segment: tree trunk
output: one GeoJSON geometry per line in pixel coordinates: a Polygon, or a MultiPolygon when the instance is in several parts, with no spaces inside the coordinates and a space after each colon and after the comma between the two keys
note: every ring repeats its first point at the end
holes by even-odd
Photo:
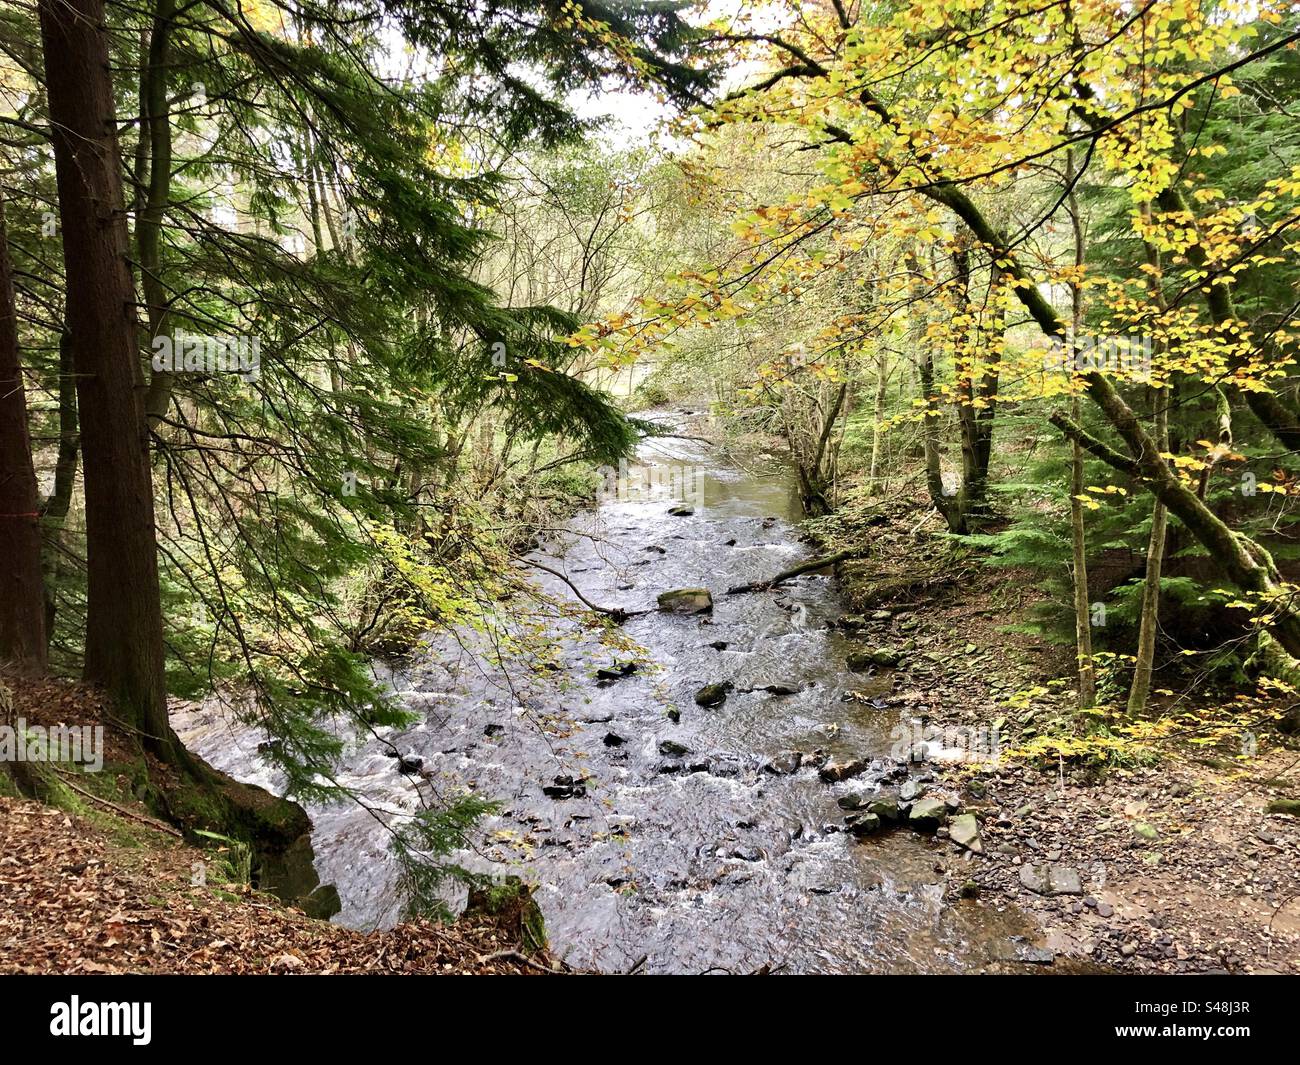
{"type": "Polygon", "coordinates": [[[833,484],[826,469],[828,446],[841,412],[844,407],[848,389],[848,382],[841,382],[830,410],[824,417],[820,427],[815,453],[810,464],[806,468],[802,461],[795,461],[800,482],[801,501],[804,512],[812,516],[820,516],[829,513],[832,508],[829,492],[833,484]]]}
{"type": "MultiPolygon", "coordinates": [[[[1151,687],[1159,613],[1161,573],[1165,549],[1168,510],[1158,497],[1154,503],[1144,579],[1138,643],[1134,671],[1127,704],[1127,712],[1132,715],[1140,714],[1145,708],[1151,687]]],[[[1170,451],[1168,414],[1173,398],[1172,390],[1151,389],[1155,437],[1162,454],[1170,451]]],[[[1167,308],[1159,281],[1160,256],[1158,250],[1148,242],[1146,249],[1147,262],[1153,269],[1147,281],[1152,295],[1163,311],[1167,308]]],[[[1206,467],[1198,491],[1198,497],[1204,502],[1210,467],[1206,467]]]]}
{"type": "Polygon", "coordinates": [[[1148,547],[1141,613],[1140,627],[1135,669],[1128,699],[1127,709],[1130,714],[1138,714],[1144,710],[1151,686],[1159,611],[1160,585],[1167,521],[1167,508],[1157,499],[1153,505],[1152,525],[1148,547]]]}
{"type": "Polygon", "coordinates": [[[4,221],[3,204],[0,200],[0,664],[9,664],[24,673],[42,673],[46,664],[45,610],[41,566],[41,547],[37,483],[33,464],[24,386],[20,362],[14,289],[4,221]]]}
{"type": "Polygon", "coordinates": [[[71,339],[81,425],[87,541],[87,615],[84,678],[105,688],[128,725],[140,731],[156,754],[176,762],[184,757],[166,719],[163,643],[152,488],[135,299],[126,253],[127,240],[104,0],[40,0],[38,7],[44,49],[49,108],[61,218],[66,284],[66,317],[71,339]]]}
{"type": "MultiPolygon", "coordinates": [[[[163,224],[171,190],[172,140],[167,93],[167,76],[171,28],[175,10],[175,0],[157,0],[149,48],[141,78],[140,99],[147,109],[141,116],[141,140],[147,138],[150,177],[144,196],[144,207],[138,217],[137,232],[142,290],[145,300],[150,341],[166,333],[169,326],[169,302],[163,280],[162,245],[163,224]]],[[[150,423],[155,424],[167,414],[175,376],[168,370],[154,370],[144,403],[150,423]]]]}
{"type": "MultiPolygon", "coordinates": [[[[1083,504],[1084,482],[1083,450],[1078,440],[1072,440],[1070,495],[1073,595],[1075,617],[1078,684],[1077,706],[1081,709],[1091,708],[1096,703],[1096,673],[1091,640],[1092,619],[1089,599],[1085,525],[1083,504]]],[[[1065,178],[1071,190],[1067,198],[1067,208],[1071,222],[1074,250],[1074,265],[1078,268],[1085,264],[1086,244],[1083,220],[1073,188],[1074,162],[1073,152],[1067,152],[1065,178]]],[[[1074,336],[1078,336],[1083,316],[1082,288],[1077,282],[1071,285],[1071,318],[1074,336]]],[[[1072,396],[1071,412],[1075,423],[1079,421],[1079,400],[1077,394],[1072,396]]]]}
{"type": "Polygon", "coordinates": [[[884,417],[888,378],[888,354],[883,350],[878,354],[877,375],[873,412],[873,426],[872,445],[868,481],[874,493],[879,491],[879,485],[884,433],[881,427],[884,417]]]}
{"type": "Polygon", "coordinates": [[[925,413],[922,425],[922,433],[927,489],[933,503],[952,533],[964,534],[967,530],[964,524],[964,517],[955,495],[949,494],[943,481],[939,445],[939,422],[941,416],[937,397],[934,390],[934,371],[932,350],[924,344],[918,363],[920,383],[925,403],[925,413]]]}
{"type": "MultiPolygon", "coordinates": [[[[1083,505],[1081,498],[1084,486],[1082,450],[1078,442],[1072,442],[1071,493],[1070,499],[1073,567],[1073,594],[1076,628],[1078,687],[1077,705],[1083,710],[1092,707],[1096,700],[1096,681],[1091,639],[1091,615],[1088,591],[1086,540],[1083,505]]],[[[1078,401],[1076,397],[1072,406],[1077,421],[1078,401]]]]}
{"type": "Polygon", "coordinates": [[[54,638],[58,604],[58,591],[64,566],[63,535],[64,523],[70,508],[75,485],[80,449],[75,373],[72,358],[71,336],[65,328],[60,337],[58,404],[59,440],[53,490],[41,505],[43,569],[45,592],[45,626],[47,646],[54,638]]]}

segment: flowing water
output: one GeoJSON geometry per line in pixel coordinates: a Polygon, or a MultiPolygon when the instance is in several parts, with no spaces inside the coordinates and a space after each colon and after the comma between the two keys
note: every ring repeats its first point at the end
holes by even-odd
{"type": "MultiPolygon", "coordinates": [[[[630,647],[611,649],[576,617],[553,620],[557,664],[548,670],[491,667],[481,634],[438,639],[413,661],[381,674],[422,721],[349,750],[339,780],[365,795],[365,801],[312,809],[316,865],[323,882],[336,884],[345,907],[337,919],[360,928],[392,924],[402,910],[384,817],[417,809],[417,787],[427,796],[469,787],[504,804],[475,847],[456,857],[470,869],[520,875],[536,886],[553,952],[574,966],[624,971],[643,958],[648,971],[751,970],[765,964],[809,972],[967,972],[1015,955],[1025,929],[1016,915],[988,903],[944,903],[945,882],[966,879],[954,848],[903,829],[860,841],[843,831],[837,798],[848,791],[891,791],[905,772],[889,756],[898,743],[899,716],[880,699],[890,681],[844,670],[851,638],[832,624],[843,610],[832,576],[810,573],[769,592],[727,596],[727,587],[768,578],[810,556],[797,531],[798,507],[792,473],[774,456],[758,453],[743,460],[717,461],[708,445],[679,437],[650,440],[608,501],[572,521],[568,535],[535,558],[566,576],[591,603],[644,611],[622,626],[630,647]],[[878,758],[870,773],[829,786],[812,767],[783,773],[782,754],[819,749],[833,756],[878,758]],[[677,615],[654,610],[660,591],[708,586],[716,604],[711,614],[677,615]],[[726,701],[712,709],[697,706],[693,696],[704,684],[730,682],[726,701]],[[402,774],[394,751],[422,761],[420,774],[402,774]],[[631,660],[638,666],[629,676],[597,677],[631,660]],[[684,493],[693,514],[668,514],[684,493]]],[[[185,743],[234,776],[273,788],[276,784],[257,753],[258,735],[228,727],[212,706],[181,712],[174,721],[185,743]]],[[[558,599],[576,599],[565,582],[538,570],[538,582],[558,599]]],[[[678,413],[673,422],[683,436],[699,423],[678,413]]]]}

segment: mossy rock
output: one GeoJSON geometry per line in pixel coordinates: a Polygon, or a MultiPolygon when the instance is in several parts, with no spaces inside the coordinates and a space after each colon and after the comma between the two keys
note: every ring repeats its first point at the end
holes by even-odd
{"type": "Polygon", "coordinates": [[[711,593],[707,588],[682,588],[663,592],[657,598],[658,609],[665,612],[694,614],[703,613],[711,613],[713,609],[713,601],[711,593]]]}
{"type": "Polygon", "coordinates": [[[462,920],[489,924],[501,932],[509,943],[516,943],[525,955],[546,951],[547,943],[543,914],[533,897],[533,889],[516,876],[509,876],[503,881],[471,888],[462,920]]]}
{"type": "Polygon", "coordinates": [[[714,707],[720,705],[725,701],[732,686],[729,682],[723,682],[706,685],[697,691],[694,697],[696,704],[703,707],[714,707]]]}

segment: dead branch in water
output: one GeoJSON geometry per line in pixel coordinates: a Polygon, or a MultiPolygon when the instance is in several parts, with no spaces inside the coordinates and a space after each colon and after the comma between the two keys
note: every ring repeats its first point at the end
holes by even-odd
{"type": "Polygon", "coordinates": [[[739,594],[768,590],[790,579],[865,554],[863,549],[839,551],[834,554],[813,559],[779,573],[769,580],[754,582],[728,588],[727,594],[739,594]]]}
{"type": "Polygon", "coordinates": [[[526,564],[552,575],[565,583],[572,591],[582,604],[592,611],[609,617],[616,623],[621,624],[630,618],[651,612],[647,610],[628,610],[618,607],[604,607],[590,601],[583,593],[565,574],[532,559],[522,559],[526,564]]]}

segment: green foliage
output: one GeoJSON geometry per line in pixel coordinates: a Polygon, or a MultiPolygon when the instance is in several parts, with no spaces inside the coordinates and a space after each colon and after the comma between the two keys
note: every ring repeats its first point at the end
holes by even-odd
{"type": "Polygon", "coordinates": [[[420,811],[415,817],[394,831],[393,851],[401,867],[401,886],[408,916],[423,916],[443,920],[453,918],[444,895],[452,885],[477,886],[491,883],[489,878],[469,871],[448,859],[451,854],[467,845],[467,835],[480,819],[500,810],[498,803],[467,793],[447,800],[440,806],[420,811]]]}

